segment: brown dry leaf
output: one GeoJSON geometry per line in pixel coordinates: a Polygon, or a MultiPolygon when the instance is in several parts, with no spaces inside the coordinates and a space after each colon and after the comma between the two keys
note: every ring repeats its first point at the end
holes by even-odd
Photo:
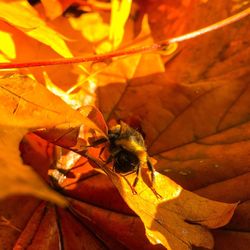
{"type": "Polygon", "coordinates": [[[59,126],[63,134],[75,128],[79,130],[82,124],[93,127],[93,123],[85,116],[71,109],[57,97],[52,94],[41,85],[27,77],[15,75],[0,79],[0,97],[1,101],[6,106],[1,106],[0,110],[1,116],[1,131],[0,135],[1,141],[1,169],[0,194],[1,198],[11,194],[19,193],[22,194],[32,194],[44,199],[47,199],[61,204],[65,204],[65,200],[61,196],[50,190],[32,170],[29,166],[23,165],[19,150],[19,144],[25,134],[32,129],[47,127],[47,128],[59,126]]]}
{"type": "MultiPolygon", "coordinates": [[[[149,155],[157,159],[156,169],[162,173],[168,176],[182,186],[208,198],[224,202],[237,202],[241,201],[243,206],[250,200],[249,186],[249,110],[250,106],[249,77],[249,43],[248,32],[250,23],[248,18],[239,22],[207,35],[184,43],[171,60],[165,63],[166,73],[141,76],[130,78],[126,77],[126,73],[132,71],[131,66],[127,71],[121,66],[115,69],[111,77],[101,75],[98,92],[99,107],[109,122],[112,119],[125,121],[129,118],[140,119],[143,131],[146,135],[146,143],[148,147],[149,155]],[[112,99],[108,98],[112,92],[117,95],[112,94],[112,99]]],[[[166,28],[168,36],[179,34],[199,28],[217,21],[231,14],[219,11],[230,8],[231,3],[223,2],[216,4],[211,0],[191,8],[192,1],[185,1],[190,5],[188,9],[180,10],[178,4],[171,1],[164,1],[162,9],[167,11],[173,25],[173,19],[178,23],[196,24],[193,29],[173,30],[170,25],[166,28]],[[218,17],[213,21],[210,11],[214,7],[217,11],[218,17]],[[196,11],[194,15],[185,15],[189,11],[196,11]],[[202,7],[202,12],[199,13],[198,9],[202,7]],[[184,16],[180,21],[179,14],[184,16]],[[205,23],[198,26],[201,20],[205,23]]],[[[249,249],[249,221],[237,232],[236,224],[241,225],[243,220],[241,215],[232,226],[228,226],[225,230],[212,231],[216,238],[215,249],[249,249]],[[226,239],[230,236],[235,237],[236,241],[233,245],[226,239]]],[[[154,12],[154,19],[149,15],[149,23],[155,22],[152,33],[162,32],[159,28],[165,28],[164,24],[159,26],[156,9],[149,5],[148,10],[154,12]]],[[[138,66],[143,68],[143,64],[134,63],[136,72],[138,66]]],[[[166,34],[161,33],[161,39],[167,39],[166,34]]],[[[166,12],[162,13],[161,20],[165,20],[162,16],[166,16],[166,12]]],[[[155,6],[161,7],[155,1],[155,6]]],[[[148,65],[145,63],[145,72],[148,65]]]]}
{"type": "MultiPolygon", "coordinates": [[[[173,63],[168,63],[166,67],[168,74],[168,78],[170,82],[188,83],[195,83],[203,79],[207,79],[224,75],[228,79],[239,76],[240,74],[244,73],[245,69],[249,63],[249,40],[248,34],[249,26],[249,16],[240,21],[218,30],[185,42],[181,44],[181,52],[175,58],[173,63]]],[[[219,2],[215,0],[203,1],[190,0],[186,1],[158,0],[160,1],[143,0],[140,5],[142,10],[149,15],[149,23],[152,30],[152,35],[156,41],[163,40],[172,37],[178,36],[207,26],[237,13],[250,7],[250,1],[227,0],[219,2]]],[[[139,13],[143,15],[143,11],[139,13]]]]}
{"type": "Polygon", "coordinates": [[[2,249],[13,249],[13,243],[19,235],[21,230],[27,223],[31,214],[32,214],[38,205],[40,201],[37,199],[30,196],[12,196],[5,199],[1,200],[0,205],[0,236],[1,234],[0,240],[0,244],[2,249]]]}
{"type": "Polygon", "coordinates": [[[33,128],[43,127],[47,128],[59,126],[63,129],[69,129],[73,127],[79,127],[83,124],[97,130],[99,130],[97,126],[92,121],[87,118],[91,110],[88,108],[84,109],[80,112],[73,110],[58,97],[49,92],[46,88],[30,78],[26,76],[13,74],[0,79],[2,92],[1,96],[2,102],[6,104],[6,106],[1,108],[1,115],[2,119],[0,122],[1,125],[32,129],[33,128]],[[42,121],[39,119],[42,114],[44,116],[42,121]]]}
{"type": "MultiPolygon", "coordinates": [[[[0,202],[0,245],[5,249],[11,249],[17,245],[24,248],[28,246],[35,249],[46,246],[48,248],[59,250],[62,245],[68,249],[80,250],[84,247],[88,249],[130,249],[161,250],[165,249],[162,245],[154,246],[146,239],[143,223],[125,203],[114,186],[106,175],[101,174],[93,169],[86,158],[82,158],[76,164],[67,174],[67,178],[61,183],[61,191],[63,195],[69,198],[71,206],[66,210],[62,210],[48,203],[47,204],[31,197],[11,197],[0,202]]],[[[48,148],[48,143],[42,139],[32,134],[28,134],[22,142],[21,149],[23,159],[25,163],[31,165],[45,180],[49,179],[47,173],[51,166],[46,148],[48,148]]],[[[67,164],[72,163],[71,158],[67,164]]]]}
{"type": "Polygon", "coordinates": [[[23,136],[27,133],[27,129],[17,129],[5,127],[1,126],[1,134],[0,132],[1,144],[0,148],[1,152],[0,159],[1,164],[0,173],[0,197],[1,199],[7,196],[17,194],[28,194],[36,196],[42,199],[50,200],[60,205],[66,205],[65,199],[60,195],[50,189],[42,180],[29,166],[23,164],[20,155],[19,148],[19,144],[23,136]]]}
{"type": "MultiPolygon", "coordinates": [[[[118,108],[119,103],[123,98],[123,94],[126,94],[130,87],[133,82],[133,78],[142,77],[153,74],[164,72],[164,66],[162,62],[160,54],[150,53],[146,54],[136,54],[128,57],[124,59],[118,59],[113,61],[110,65],[105,68],[100,70],[100,73],[96,74],[96,82],[98,87],[97,94],[97,103],[98,107],[107,121],[108,121],[115,116],[120,117],[116,120],[124,119],[122,112],[126,112],[127,108],[121,109],[118,108]]],[[[152,38],[150,34],[150,30],[148,26],[148,21],[147,16],[145,16],[142,23],[142,30],[141,32],[135,41],[137,46],[143,46],[152,43],[152,38]]],[[[133,103],[134,99],[133,98],[129,98],[131,104],[133,103]]],[[[98,68],[98,64],[96,67],[98,68]]]]}
{"type": "MultiPolygon", "coordinates": [[[[249,21],[243,20],[211,34],[186,42],[171,58],[163,58],[158,54],[137,55],[115,61],[97,76],[98,86],[97,92],[98,104],[108,121],[138,119],[146,138],[150,155],[158,159],[156,168],[190,190],[195,190],[200,194],[216,200],[231,202],[243,201],[226,230],[214,231],[216,241],[215,249],[244,248],[249,241],[248,231],[250,223],[241,223],[247,214],[245,206],[249,199],[249,145],[248,141],[249,127],[249,93],[248,89],[249,67],[249,44],[248,39],[249,21]],[[236,240],[233,245],[228,239],[228,235],[236,240]],[[235,234],[236,229],[241,231],[235,234]]],[[[147,224],[154,216],[158,219],[156,229],[161,228],[161,214],[166,212],[165,208],[172,204],[174,213],[169,219],[193,230],[199,230],[200,238],[193,234],[190,240],[181,235],[182,230],[173,233],[188,241],[181,246],[188,248],[190,244],[212,247],[212,238],[203,227],[191,224],[203,221],[206,226],[215,227],[225,224],[231,215],[234,205],[224,205],[220,203],[214,203],[183,190],[179,186],[158,174],[157,178],[157,191],[164,197],[168,197],[177,190],[178,197],[164,202],[157,200],[147,185],[148,179],[145,172],[137,187],[138,196],[133,195],[125,182],[111,172],[110,174],[114,180],[119,180],[117,185],[129,200],[130,205],[138,209],[142,197],[145,193],[150,202],[147,206],[152,208],[151,200],[156,202],[150,219],[140,210],[147,224]],[[215,212],[227,214],[219,220],[217,213],[214,220],[204,220],[204,213],[192,205],[199,201],[218,206],[223,209],[215,212]],[[178,217],[174,214],[181,210],[178,217]],[[161,181],[166,190],[161,187],[161,181]],[[185,218],[191,219],[183,222],[185,218]],[[193,204],[187,206],[193,200],[193,204]]],[[[150,24],[157,23],[157,29],[153,27],[153,36],[162,35],[161,39],[188,31],[188,26],[194,29],[199,28],[230,15],[232,1],[213,1],[191,1],[158,1],[156,8],[152,8],[153,1],[144,1],[143,6],[147,9],[150,24]],[[164,25],[156,18],[164,16],[161,20],[168,21],[171,25],[164,25]],[[216,10],[216,15],[211,15],[211,10],[216,10]]],[[[109,235],[119,235],[119,243],[123,243],[130,237],[131,246],[138,249],[134,234],[138,236],[142,231],[136,228],[131,234],[126,234],[133,224],[138,225],[138,219],[129,218],[126,224],[123,216],[101,210],[84,202],[72,202],[76,206],[82,220],[87,224],[93,220],[92,230],[98,229],[110,248],[120,248],[125,244],[112,245],[109,235]],[[110,214],[115,216],[113,222],[118,225],[116,228],[109,224],[110,214]],[[106,228],[108,233],[100,229],[100,225],[106,228]]],[[[46,210],[43,206],[37,214],[46,216],[34,243],[42,242],[52,247],[59,246],[56,228],[58,213],[53,207],[46,210]],[[53,237],[40,237],[49,234],[48,228],[52,228],[53,237]]],[[[166,244],[179,244],[178,240],[167,233],[171,240],[167,242],[160,232],[153,233],[166,244]]],[[[138,45],[143,45],[148,42],[153,43],[149,33],[139,39],[138,45]]],[[[72,183],[71,195],[77,198],[81,197],[81,191],[76,189],[77,183],[72,183]]],[[[69,224],[80,228],[76,221],[69,219],[69,224]]],[[[95,195],[87,194],[83,188],[85,197],[92,199],[95,195]]],[[[27,230],[22,240],[30,236],[27,230]]],[[[68,214],[62,212],[63,216],[67,220],[68,214]]],[[[155,227],[154,223],[149,223],[148,227],[155,227]]],[[[67,225],[62,228],[67,233],[67,225]]],[[[91,186],[91,177],[87,185],[91,186]]],[[[128,177],[129,181],[133,181],[132,177],[128,177]]],[[[208,213],[214,214],[214,209],[208,213]]]]}

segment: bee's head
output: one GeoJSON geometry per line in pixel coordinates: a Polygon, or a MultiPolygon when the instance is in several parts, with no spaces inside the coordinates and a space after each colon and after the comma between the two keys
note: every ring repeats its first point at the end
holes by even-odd
{"type": "Polygon", "coordinates": [[[113,141],[117,139],[117,137],[118,139],[121,133],[121,126],[119,125],[117,125],[113,127],[109,130],[108,131],[108,137],[110,141],[113,141]]]}

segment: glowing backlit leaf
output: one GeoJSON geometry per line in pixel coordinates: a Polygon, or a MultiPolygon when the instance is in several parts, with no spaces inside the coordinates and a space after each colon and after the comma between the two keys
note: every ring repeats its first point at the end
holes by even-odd
{"type": "Polygon", "coordinates": [[[53,19],[61,15],[63,11],[62,5],[61,4],[59,0],[41,0],[41,2],[43,5],[45,9],[46,13],[49,18],[53,19]]]}
{"type": "Polygon", "coordinates": [[[16,129],[8,127],[1,126],[0,140],[1,142],[0,151],[1,149],[0,160],[1,165],[0,170],[0,198],[2,199],[9,195],[20,194],[28,194],[33,195],[40,198],[52,201],[61,205],[66,205],[66,202],[64,198],[49,188],[39,176],[28,166],[23,164],[20,155],[19,148],[19,144],[24,135],[28,132],[26,129],[16,129]]]}
{"type": "Polygon", "coordinates": [[[83,15],[76,19],[77,18],[69,18],[71,24],[74,29],[79,30],[80,30],[85,38],[91,42],[98,42],[107,37],[108,36],[109,26],[105,24],[100,14],[96,13],[85,13],[87,14],[83,15]]]}
{"type": "Polygon", "coordinates": [[[16,56],[16,52],[15,45],[11,36],[8,32],[5,32],[0,30],[0,42],[1,40],[0,46],[0,50],[3,54],[4,55],[6,60],[9,61],[8,59],[14,59],[16,56]]]}
{"type": "MultiPolygon", "coordinates": [[[[124,59],[115,61],[103,70],[96,76],[97,80],[98,91],[100,91],[98,97],[98,103],[100,102],[99,108],[107,120],[113,116],[113,112],[119,113],[119,119],[123,119],[123,111],[126,115],[126,109],[116,109],[119,103],[119,99],[122,95],[123,91],[127,91],[131,87],[132,79],[135,78],[143,77],[149,74],[154,74],[165,71],[164,65],[162,59],[160,55],[155,53],[149,53],[145,54],[138,54],[130,56],[124,59]],[[152,65],[152,61],[154,62],[152,65]]],[[[143,46],[153,41],[150,33],[150,29],[148,25],[148,20],[146,15],[142,22],[142,28],[141,32],[136,39],[138,46],[143,46]]]]}
{"type": "Polygon", "coordinates": [[[115,174],[107,168],[106,171],[118,189],[120,193],[128,205],[139,215],[145,226],[148,238],[154,244],[162,244],[169,250],[173,249],[184,250],[191,249],[191,245],[212,249],[214,245],[213,238],[207,228],[215,228],[220,227],[228,223],[233,214],[237,204],[228,204],[214,201],[203,198],[195,194],[185,190],[165,176],[156,172],[156,190],[157,194],[160,198],[150,189],[149,177],[145,171],[142,172],[142,178],[138,183],[136,187],[137,194],[133,194],[131,187],[128,183],[133,183],[135,176],[131,175],[124,177],[115,174]]]}
{"type": "Polygon", "coordinates": [[[122,41],[123,38],[125,25],[127,20],[129,16],[130,10],[131,8],[132,0],[112,0],[112,5],[111,20],[109,37],[112,42],[113,48],[114,49],[115,49],[119,46],[122,41]]]}
{"type": "Polygon", "coordinates": [[[0,19],[12,25],[18,29],[22,31],[27,35],[49,46],[60,55],[64,57],[72,57],[72,54],[68,48],[64,41],[60,36],[60,34],[55,31],[51,28],[47,26],[45,22],[41,19],[33,8],[25,1],[19,1],[7,3],[0,1],[0,19]]]}
{"type": "MultiPolygon", "coordinates": [[[[64,211],[46,203],[30,210],[20,207],[12,218],[7,205],[9,200],[0,203],[0,210],[6,212],[0,214],[0,243],[13,240],[11,244],[3,246],[7,249],[28,247],[36,249],[41,246],[49,249],[86,247],[117,249],[163,249],[162,244],[151,245],[145,236],[145,232],[141,219],[145,223],[148,236],[153,243],[161,243],[171,249],[190,249],[191,245],[213,248],[213,240],[207,228],[215,228],[225,225],[230,219],[238,201],[242,201],[230,223],[220,230],[212,230],[215,240],[214,250],[249,249],[249,148],[249,55],[249,18],[191,40],[167,48],[165,52],[141,54],[111,59],[99,64],[87,64],[86,70],[81,71],[72,66],[36,68],[41,79],[45,70],[51,82],[46,87],[76,108],[84,104],[97,104],[110,124],[115,120],[136,121],[145,135],[149,155],[157,159],[156,169],[177,182],[181,187],[162,175],[156,173],[156,190],[164,199],[157,198],[150,188],[150,179],[145,170],[136,188],[138,195],[133,195],[128,184],[133,182],[135,175],[127,175],[128,183],[120,176],[108,171],[110,176],[124,198],[139,216],[128,209],[105,176],[92,169],[87,171],[88,160],[83,158],[83,169],[77,164],[65,175],[61,173],[63,181],[60,191],[74,199],[69,210],[64,211]],[[214,202],[186,191],[182,187],[192,190],[200,195],[222,202],[214,202]],[[20,217],[26,217],[25,221],[20,222],[20,217]],[[235,204],[226,204],[221,201],[235,204]]],[[[67,43],[76,57],[88,53],[109,51],[117,48],[122,40],[126,46],[142,46],[154,43],[149,31],[145,33],[145,18],[142,25],[143,35],[132,41],[128,39],[139,32],[144,11],[149,15],[149,22],[155,41],[183,34],[221,20],[248,5],[250,1],[221,1],[211,0],[198,2],[193,0],[183,1],[136,1],[136,13],[128,19],[131,1],[113,1],[111,26],[110,36],[113,43],[108,42],[109,28],[107,22],[110,8],[102,8],[106,3],[96,1],[42,0],[52,19],[62,10],[50,7],[56,3],[66,3],[89,4],[90,8],[80,8],[91,12],[74,18],[74,26],[63,16],[49,21],[49,25],[69,38],[67,43]]],[[[3,105],[0,109],[2,144],[0,158],[3,166],[11,171],[2,174],[7,180],[18,177],[17,186],[24,181],[20,192],[44,197],[40,190],[45,190],[28,166],[21,164],[17,145],[26,131],[43,127],[38,133],[54,143],[73,150],[83,149],[80,139],[89,139],[88,128],[107,134],[107,128],[99,111],[92,107],[86,107],[74,112],[58,98],[46,92],[32,81],[26,86],[26,80],[4,79],[1,97],[3,105]],[[21,171],[14,172],[9,163],[21,171]],[[15,157],[9,160],[4,154],[9,156],[14,153],[15,157]],[[36,191],[32,190],[33,180],[36,191]]],[[[46,24],[34,10],[42,10],[39,4],[31,8],[26,1],[18,1],[30,13],[26,20],[19,4],[18,13],[6,5],[0,11],[5,18],[1,25],[2,31],[9,32],[15,44],[17,60],[32,60],[36,57],[47,60],[55,57],[55,53],[46,44],[65,57],[59,46],[51,46],[52,36],[59,33],[49,33],[49,41],[39,35],[33,39],[25,35],[46,24]]],[[[49,159],[47,165],[40,161],[38,146],[42,139],[31,133],[23,139],[20,150],[23,161],[25,153],[29,163],[46,181],[51,167],[49,159]],[[32,145],[37,155],[31,152],[32,145]]],[[[72,166],[71,159],[79,159],[79,155],[71,152],[65,158],[66,171],[72,166]]],[[[14,51],[13,46],[2,48],[2,59],[7,60],[14,51]]],[[[4,190],[16,190],[3,179],[0,194],[5,196],[4,190]]],[[[11,44],[10,37],[3,35],[4,40],[11,44]]],[[[58,157],[57,165],[63,164],[62,158],[58,157]]],[[[54,197],[48,192],[48,199],[53,201],[54,197]]],[[[9,4],[16,1],[2,1],[9,4]]],[[[48,142],[43,141],[46,150],[48,142]]],[[[90,149],[96,152],[98,158],[98,149],[90,149]]],[[[48,158],[44,149],[44,158],[48,158]]]]}
{"type": "Polygon", "coordinates": [[[17,193],[24,194],[31,194],[41,198],[50,200],[62,204],[66,203],[64,199],[53,191],[51,191],[31,169],[29,166],[23,165],[20,157],[19,144],[24,135],[30,130],[40,128],[49,127],[57,127],[62,134],[72,130],[75,126],[76,131],[79,130],[82,124],[93,127],[93,123],[87,118],[88,111],[77,112],[73,110],[58,98],[51,93],[44,87],[36,82],[27,77],[14,75],[0,79],[0,100],[6,105],[0,107],[0,111],[1,119],[0,123],[1,129],[0,138],[1,142],[0,155],[1,166],[0,171],[0,197],[2,198],[8,195],[17,193]]]}

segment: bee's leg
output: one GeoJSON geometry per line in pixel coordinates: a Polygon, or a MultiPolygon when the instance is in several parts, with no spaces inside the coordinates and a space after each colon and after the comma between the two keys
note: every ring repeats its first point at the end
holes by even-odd
{"type": "MultiPolygon", "coordinates": [[[[91,143],[91,145],[85,146],[84,149],[83,149],[79,151],[76,152],[82,155],[86,154],[86,153],[88,150],[88,148],[95,147],[104,143],[107,142],[107,138],[103,137],[104,138],[101,138],[91,143]]],[[[103,152],[105,147],[102,147],[101,149],[98,157],[103,161],[106,161],[102,159],[101,156],[103,152]]]]}
{"type": "Polygon", "coordinates": [[[153,166],[150,160],[148,158],[147,160],[147,164],[148,168],[151,173],[151,175],[152,187],[154,187],[155,179],[155,171],[153,166]]]}
{"type": "Polygon", "coordinates": [[[133,194],[137,194],[136,189],[135,191],[135,187],[137,184],[139,179],[140,171],[141,173],[141,168],[139,164],[135,167],[135,170],[125,174],[120,174],[124,179],[130,187],[132,191],[133,194]],[[133,173],[136,172],[136,177],[132,185],[131,184],[127,179],[126,176],[131,174],[133,173]]]}
{"type": "Polygon", "coordinates": [[[99,158],[104,162],[107,164],[110,163],[121,150],[120,148],[114,149],[112,151],[112,155],[111,153],[107,160],[103,159],[102,156],[103,153],[106,147],[104,147],[106,146],[102,147],[99,153],[99,158]]]}
{"type": "Polygon", "coordinates": [[[101,138],[97,140],[90,144],[92,145],[88,146],[86,147],[94,147],[104,143],[107,142],[108,139],[104,137],[102,138],[101,138]]]}
{"type": "Polygon", "coordinates": [[[148,168],[151,173],[151,178],[152,184],[151,189],[156,196],[158,198],[162,199],[162,196],[160,194],[159,195],[155,189],[155,170],[153,166],[153,165],[149,159],[148,157],[147,162],[147,164],[148,168]]]}
{"type": "Polygon", "coordinates": [[[113,158],[113,156],[111,154],[105,162],[105,166],[106,165],[112,162],[113,158]]]}
{"type": "Polygon", "coordinates": [[[122,175],[122,176],[130,188],[131,188],[132,192],[134,195],[137,194],[136,190],[135,189],[128,180],[125,175],[122,175]]]}
{"type": "Polygon", "coordinates": [[[104,162],[106,162],[106,160],[102,158],[102,155],[105,149],[105,147],[102,147],[99,153],[98,159],[99,158],[104,162]]]}
{"type": "Polygon", "coordinates": [[[136,192],[135,189],[136,184],[137,185],[139,178],[139,177],[141,173],[141,167],[139,163],[136,167],[135,172],[136,170],[136,177],[134,181],[132,186],[134,191],[136,192]]]}
{"type": "MultiPolygon", "coordinates": [[[[109,162],[107,163],[110,163],[114,158],[114,162],[116,159],[116,155],[122,150],[119,148],[113,148],[111,152],[110,157],[109,155],[107,162],[108,160],[109,162]],[[109,161],[109,160],[110,158],[111,160],[109,161]]],[[[113,163],[113,169],[112,167],[113,172],[115,172],[115,168],[113,163]]]]}

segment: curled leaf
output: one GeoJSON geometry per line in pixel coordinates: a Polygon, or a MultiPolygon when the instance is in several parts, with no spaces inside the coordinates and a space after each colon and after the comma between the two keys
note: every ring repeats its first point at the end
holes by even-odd
{"type": "Polygon", "coordinates": [[[27,35],[49,46],[60,55],[64,57],[72,57],[72,54],[64,41],[60,36],[58,32],[47,26],[45,22],[41,19],[33,8],[23,1],[19,1],[8,3],[1,1],[0,4],[0,19],[12,25],[23,32],[27,35]]]}
{"type": "Polygon", "coordinates": [[[0,124],[1,128],[0,137],[1,142],[0,147],[1,151],[0,158],[1,163],[0,174],[0,199],[11,194],[31,194],[43,199],[50,200],[62,205],[66,205],[66,201],[61,196],[50,189],[35,173],[29,166],[23,164],[20,156],[19,147],[19,143],[27,132],[34,129],[47,127],[52,128],[56,131],[58,130],[64,134],[68,131],[77,131],[77,136],[82,125],[89,125],[93,128],[96,126],[85,116],[88,112],[82,111],[81,113],[73,110],[57,97],[51,93],[44,87],[33,80],[27,77],[17,75],[13,75],[0,79],[0,101],[6,105],[0,107],[0,111],[1,119],[0,124]]]}
{"type": "Polygon", "coordinates": [[[191,245],[212,249],[214,245],[213,237],[207,228],[215,228],[223,226],[231,219],[237,204],[228,204],[207,199],[199,196],[184,189],[172,181],[167,177],[156,172],[156,191],[158,196],[151,190],[149,177],[144,170],[142,174],[142,178],[138,183],[136,187],[137,194],[133,194],[129,183],[133,183],[135,176],[131,175],[124,177],[115,174],[107,168],[106,171],[124,199],[129,206],[142,220],[146,228],[147,238],[154,244],[162,244],[168,249],[179,249],[177,250],[191,249],[191,245]]]}

